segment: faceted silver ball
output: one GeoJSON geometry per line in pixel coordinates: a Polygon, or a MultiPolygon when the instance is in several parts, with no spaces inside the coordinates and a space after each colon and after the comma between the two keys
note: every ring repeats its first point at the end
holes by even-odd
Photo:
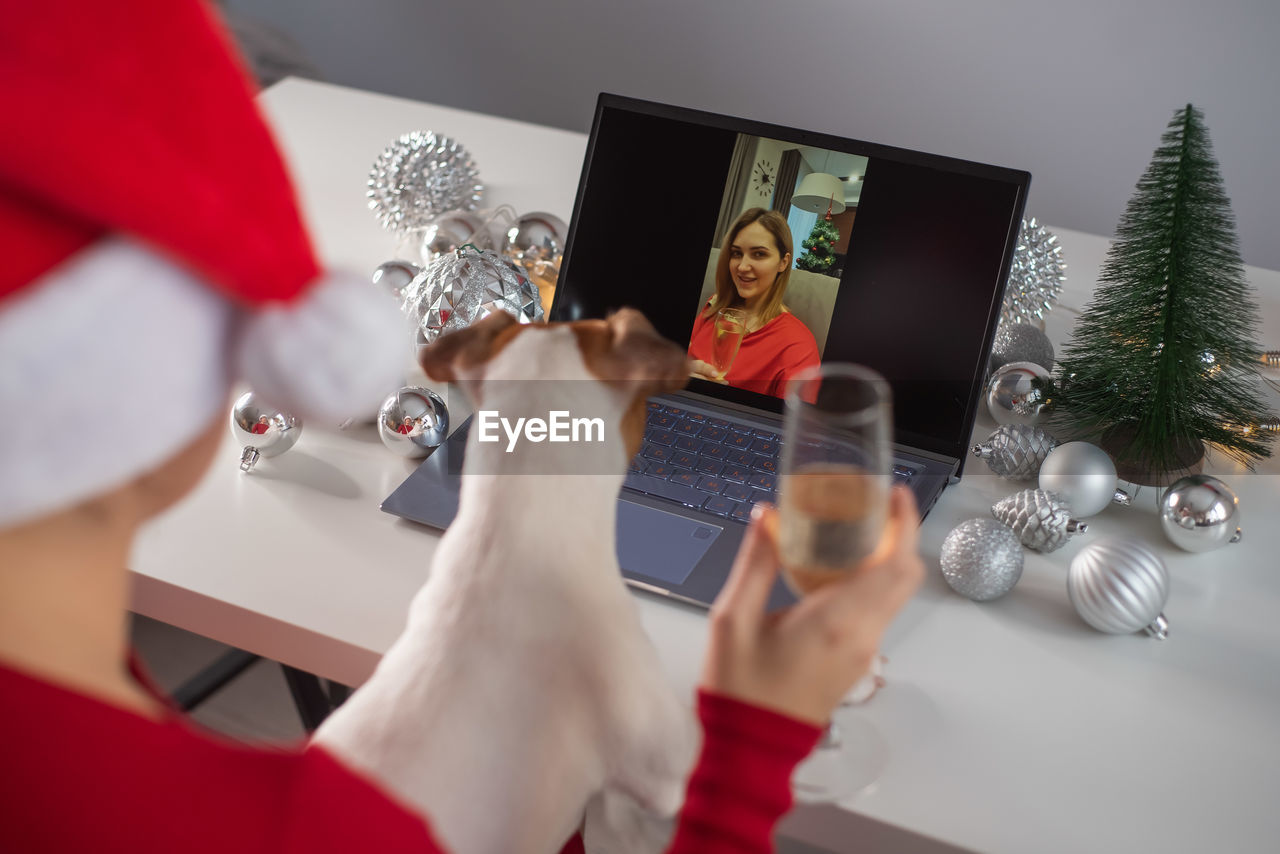
{"type": "Polygon", "coordinates": [[[1021,576],[1023,568],[1023,555],[1020,540],[1008,527],[993,519],[976,518],[960,523],[945,539],[941,549],[941,569],[947,583],[957,592],[973,601],[987,601],[999,598],[1011,590],[1021,576]]]}
{"type": "Polygon", "coordinates": [[[1178,480],[1165,491],[1160,502],[1160,520],[1162,529],[1171,542],[1189,552],[1202,552],[1240,541],[1242,532],[1238,524],[1238,498],[1232,490],[1219,479],[1206,475],[1192,475],[1178,480]]]}
{"type": "Polygon", "coordinates": [[[1055,360],[1054,348],[1046,334],[1033,325],[1022,323],[1001,324],[997,331],[993,344],[990,367],[992,371],[1012,362],[1029,362],[1051,371],[1055,360]]]}
{"type": "Polygon", "coordinates": [[[1169,577],[1163,561],[1143,544],[1109,537],[1087,545],[1074,557],[1070,565],[1067,583],[1069,598],[1082,619],[1098,631],[1124,635],[1143,629],[1161,641],[1166,637],[1168,624],[1162,613],[1169,591],[1169,577]]]}
{"type": "Polygon", "coordinates": [[[240,396],[233,405],[230,415],[230,425],[233,435],[242,448],[240,467],[242,471],[250,471],[261,457],[274,457],[290,449],[299,440],[302,430],[302,421],[297,417],[262,404],[252,391],[240,396]]]}
{"type": "Polygon", "coordinates": [[[1038,484],[1040,489],[1058,493],[1070,508],[1073,516],[1080,518],[1092,516],[1106,508],[1116,499],[1118,478],[1116,468],[1110,457],[1098,446],[1086,442],[1076,441],[1060,445],[1051,451],[1041,465],[1038,484]]]}
{"type": "Polygon", "coordinates": [[[988,380],[986,398],[989,411],[998,424],[1018,424],[1035,425],[1043,419],[1043,410],[1046,402],[1044,392],[1036,386],[1036,381],[1047,381],[1050,373],[1042,367],[1029,362],[1012,362],[997,369],[988,380]]]}
{"type": "Polygon", "coordinates": [[[379,437],[387,448],[407,458],[424,457],[444,442],[448,435],[449,417],[445,402],[434,392],[424,387],[403,387],[388,397],[381,405],[376,423],[379,437]]]}

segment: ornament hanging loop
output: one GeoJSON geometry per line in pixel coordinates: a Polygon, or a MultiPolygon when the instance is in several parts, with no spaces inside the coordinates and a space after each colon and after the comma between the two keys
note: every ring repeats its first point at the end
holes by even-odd
{"type": "Polygon", "coordinates": [[[1162,641],[1167,639],[1168,635],[1169,623],[1162,612],[1148,625],[1143,629],[1149,636],[1162,641]]]}
{"type": "Polygon", "coordinates": [[[251,446],[246,446],[242,452],[239,466],[241,471],[246,472],[250,471],[261,457],[259,450],[251,446]]]}

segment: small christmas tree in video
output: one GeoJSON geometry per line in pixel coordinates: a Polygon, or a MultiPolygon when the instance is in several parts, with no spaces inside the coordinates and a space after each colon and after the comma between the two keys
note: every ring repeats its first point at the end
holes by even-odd
{"type": "Polygon", "coordinates": [[[826,273],[830,268],[834,260],[834,246],[839,237],[839,232],[828,213],[826,217],[819,218],[810,234],[802,243],[802,247],[807,251],[796,260],[796,267],[802,270],[819,273],[826,273]]]}
{"type": "Polygon", "coordinates": [[[1190,105],[1177,111],[1123,215],[1092,300],[1075,329],[1061,362],[1061,386],[1056,394],[1058,408],[1075,426],[1097,436],[1127,479],[1158,483],[1197,464],[1209,442],[1246,466],[1271,454],[1266,439],[1256,428],[1267,417],[1258,388],[1261,349],[1254,344],[1258,310],[1244,275],[1231,211],[1201,112],[1190,105]]]}

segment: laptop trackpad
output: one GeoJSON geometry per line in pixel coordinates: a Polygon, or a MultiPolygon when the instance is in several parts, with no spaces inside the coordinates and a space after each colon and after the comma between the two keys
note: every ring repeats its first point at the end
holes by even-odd
{"type": "Polygon", "coordinates": [[[674,586],[682,585],[724,529],[720,526],[690,519],[667,511],[619,500],[617,504],[617,552],[621,568],[631,573],[648,576],[674,586]]]}

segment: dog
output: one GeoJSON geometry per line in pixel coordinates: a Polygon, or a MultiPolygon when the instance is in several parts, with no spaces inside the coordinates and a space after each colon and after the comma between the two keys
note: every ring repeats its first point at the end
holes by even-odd
{"type": "Polygon", "coordinates": [[[603,320],[530,326],[499,312],[427,346],[421,359],[431,379],[462,384],[476,409],[499,413],[508,424],[557,411],[601,418],[600,442],[555,443],[503,433],[497,442],[485,442],[473,422],[463,473],[458,514],[437,547],[428,579],[411,604],[407,627],[363,686],[317,730],[313,740],[426,815],[440,841],[459,854],[554,854],[582,824],[589,801],[592,806],[586,841],[591,850],[597,820],[614,825],[610,851],[640,833],[632,801],[645,812],[671,817],[680,805],[700,736],[689,702],[676,697],[641,626],[637,610],[621,578],[615,550],[615,505],[626,467],[641,445],[650,395],[683,387],[689,372],[684,351],[667,341],[635,310],[622,310],[603,320]]]}

